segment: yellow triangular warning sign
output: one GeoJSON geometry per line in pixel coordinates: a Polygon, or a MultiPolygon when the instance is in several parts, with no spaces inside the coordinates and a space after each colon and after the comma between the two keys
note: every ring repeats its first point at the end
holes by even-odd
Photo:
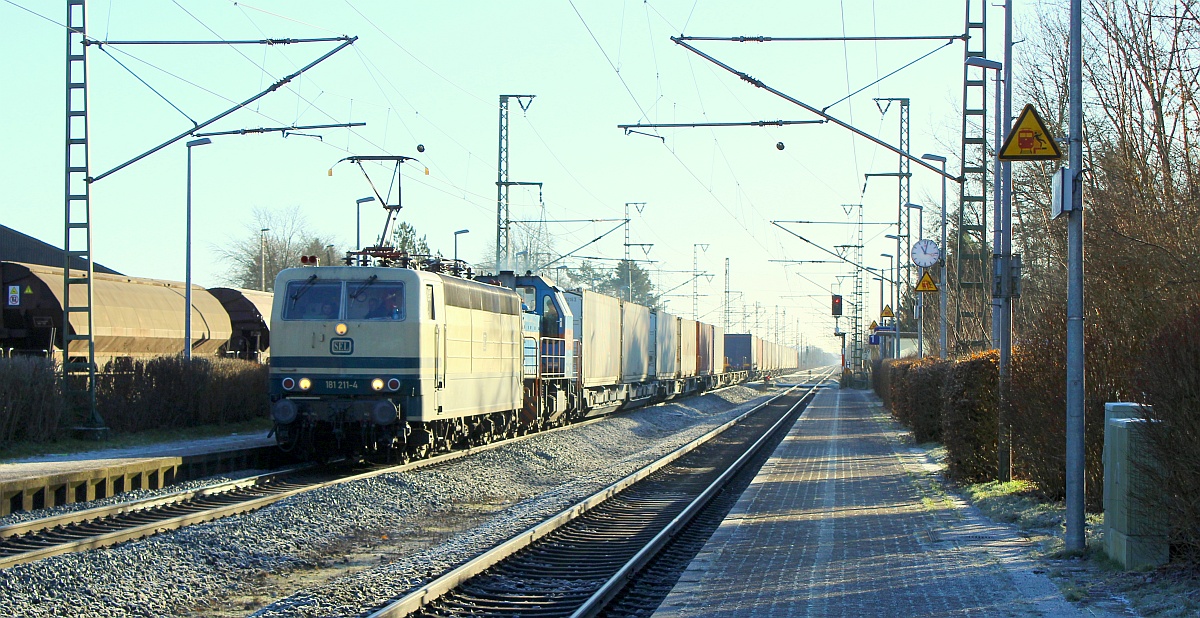
{"type": "Polygon", "coordinates": [[[893,318],[895,317],[892,309],[889,304],[885,306],[880,315],[881,318],[893,318]]]}
{"type": "Polygon", "coordinates": [[[873,320],[870,325],[870,330],[875,331],[878,327],[878,323],[874,320],[873,320]]]}
{"type": "Polygon", "coordinates": [[[999,159],[1006,161],[1058,160],[1062,158],[1062,152],[1032,104],[1027,104],[1011,128],[1005,141],[1000,150],[999,159]]]}
{"type": "Polygon", "coordinates": [[[928,271],[923,273],[923,274],[915,288],[915,291],[922,292],[937,292],[938,288],[934,282],[928,271]]]}
{"type": "Polygon", "coordinates": [[[30,286],[28,284],[23,292],[27,294],[32,294],[32,290],[30,286]]]}

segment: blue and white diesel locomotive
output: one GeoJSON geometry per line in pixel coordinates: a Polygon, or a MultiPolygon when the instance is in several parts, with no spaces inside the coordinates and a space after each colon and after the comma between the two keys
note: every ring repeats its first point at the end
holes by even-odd
{"type": "Polygon", "coordinates": [[[747,335],[724,335],[722,329],[588,291],[563,291],[537,275],[505,272],[472,280],[462,262],[410,258],[406,253],[373,248],[369,265],[288,268],[277,276],[273,309],[270,389],[278,445],[307,459],[340,456],[398,459],[415,458],[462,445],[476,445],[612,411],[651,403],[798,367],[797,351],[747,335]],[[736,341],[737,358],[727,359],[726,338],[736,341]]]}

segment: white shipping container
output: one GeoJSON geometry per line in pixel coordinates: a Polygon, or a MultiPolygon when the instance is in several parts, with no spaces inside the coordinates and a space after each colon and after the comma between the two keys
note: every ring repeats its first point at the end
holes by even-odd
{"type": "Polygon", "coordinates": [[[575,332],[581,346],[580,355],[581,364],[579,371],[581,383],[585,387],[613,385],[618,382],[621,347],[620,332],[621,326],[621,312],[619,299],[584,290],[580,292],[564,293],[575,320],[575,332]]]}
{"type": "Polygon", "coordinates": [[[650,329],[650,309],[630,302],[620,301],[621,311],[621,361],[620,382],[625,384],[642,382],[648,379],[651,371],[650,362],[653,342],[650,329]]]}
{"type": "Polygon", "coordinates": [[[673,379],[677,377],[679,372],[679,351],[680,345],[679,318],[663,311],[657,311],[655,315],[655,347],[656,361],[655,374],[658,379],[673,379]]]}
{"type": "Polygon", "coordinates": [[[698,330],[696,321],[684,318],[679,318],[680,349],[679,378],[695,377],[697,373],[698,347],[698,330]]]}

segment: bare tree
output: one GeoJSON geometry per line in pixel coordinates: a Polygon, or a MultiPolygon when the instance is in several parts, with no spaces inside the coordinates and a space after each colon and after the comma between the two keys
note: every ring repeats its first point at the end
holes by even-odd
{"type": "Polygon", "coordinates": [[[315,255],[324,263],[334,262],[342,253],[336,246],[309,230],[298,205],[274,210],[258,207],[252,211],[252,220],[245,225],[245,235],[220,246],[214,246],[214,250],[229,267],[222,281],[233,286],[248,289],[262,289],[272,292],[275,276],[285,268],[299,265],[301,255],[315,255]]]}

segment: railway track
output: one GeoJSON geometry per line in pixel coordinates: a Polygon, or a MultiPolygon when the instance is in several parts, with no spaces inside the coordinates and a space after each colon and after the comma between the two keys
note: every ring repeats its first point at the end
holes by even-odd
{"type": "Polygon", "coordinates": [[[586,425],[602,419],[596,418],[564,427],[481,446],[458,450],[402,465],[361,467],[348,472],[323,470],[310,466],[301,466],[222,483],[205,488],[101,507],[0,527],[0,569],[63,554],[105,547],[171,530],[253,511],[295,495],[338,484],[361,480],[388,473],[397,473],[441,464],[527,438],[586,425]]]}
{"type": "Polygon", "coordinates": [[[649,466],[371,614],[372,618],[407,616],[513,615],[538,616],[641,615],[653,610],[673,585],[675,580],[742,492],[734,481],[742,471],[741,483],[747,483],[762,462],[796,419],[819,385],[832,375],[832,371],[791,389],[649,466]]]}

